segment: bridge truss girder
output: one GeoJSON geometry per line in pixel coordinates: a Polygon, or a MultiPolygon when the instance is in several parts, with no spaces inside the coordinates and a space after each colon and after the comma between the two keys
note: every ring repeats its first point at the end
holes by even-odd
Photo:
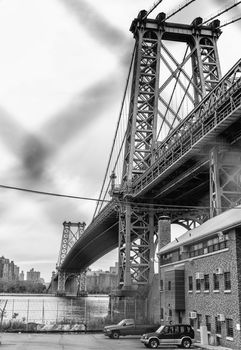
{"type": "Polygon", "coordinates": [[[210,216],[212,217],[217,215],[229,208],[237,206],[241,203],[241,151],[229,149],[217,146],[212,149],[210,153],[210,216]]]}
{"type": "Polygon", "coordinates": [[[170,222],[180,225],[188,230],[194,228],[209,218],[206,210],[186,211],[180,210],[153,208],[141,206],[134,203],[119,203],[119,250],[118,279],[119,287],[123,292],[126,290],[137,290],[151,284],[154,274],[154,265],[156,249],[158,245],[158,223],[159,217],[164,215],[170,217],[170,222]]]}

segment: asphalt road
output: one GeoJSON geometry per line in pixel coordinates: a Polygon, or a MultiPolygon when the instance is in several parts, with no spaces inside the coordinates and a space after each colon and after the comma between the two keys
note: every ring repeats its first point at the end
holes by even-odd
{"type": "MultiPolygon", "coordinates": [[[[107,338],[102,334],[31,334],[19,334],[3,333],[1,336],[1,350],[65,350],[76,350],[74,349],[83,350],[119,350],[146,349],[144,345],[140,342],[139,337],[123,337],[116,340],[107,338]]],[[[177,347],[173,347],[159,347],[163,350],[168,350],[177,349],[177,347]]]]}

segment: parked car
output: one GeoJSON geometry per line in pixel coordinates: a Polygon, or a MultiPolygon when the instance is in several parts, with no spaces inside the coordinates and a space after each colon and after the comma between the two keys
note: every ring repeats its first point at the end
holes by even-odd
{"type": "Polygon", "coordinates": [[[147,348],[156,348],[160,345],[175,345],[183,347],[183,348],[188,349],[191,347],[192,341],[194,338],[194,332],[193,328],[189,325],[185,324],[176,324],[172,325],[162,325],[153,333],[142,334],[141,341],[147,348]]]}
{"type": "Polygon", "coordinates": [[[145,332],[152,332],[156,330],[158,326],[155,325],[141,324],[136,324],[134,320],[135,319],[123,319],[123,320],[118,323],[119,324],[106,326],[104,328],[104,333],[105,335],[110,337],[111,338],[118,339],[120,335],[121,336],[132,335],[140,335],[144,333],[145,332]]]}

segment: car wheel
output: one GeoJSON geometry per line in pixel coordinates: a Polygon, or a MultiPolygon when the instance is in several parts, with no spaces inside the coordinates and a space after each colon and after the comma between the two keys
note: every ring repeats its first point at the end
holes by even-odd
{"type": "Polygon", "coordinates": [[[191,347],[191,343],[190,339],[185,339],[181,342],[183,343],[181,344],[183,348],[188,349],[191,347]]]}
{"type": "Polygon", "coordinates": [[[114,339],[118,339],[119,337],[119,332],[112,332],[112,338],[114,339]]]}
{"type": "Polygon", "coordinates": [[[159,344],[158,340],[156,339],[152,339],[148,342],[150,343],[148,344],[150,348],[157,348],[159,344]]]}

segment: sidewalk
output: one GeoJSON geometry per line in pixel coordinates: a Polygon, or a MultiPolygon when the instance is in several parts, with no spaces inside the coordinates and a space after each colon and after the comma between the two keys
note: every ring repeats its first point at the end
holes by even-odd
{"type": "Polygon", "coordinates": [[[212,350],[232,350],[231,348],[220,346],[214,346],[210,345],[206,344],[208,345],[203,345],[199,343],[194,343],[193,345],[196,347],[203,349],[212,350]]]}

